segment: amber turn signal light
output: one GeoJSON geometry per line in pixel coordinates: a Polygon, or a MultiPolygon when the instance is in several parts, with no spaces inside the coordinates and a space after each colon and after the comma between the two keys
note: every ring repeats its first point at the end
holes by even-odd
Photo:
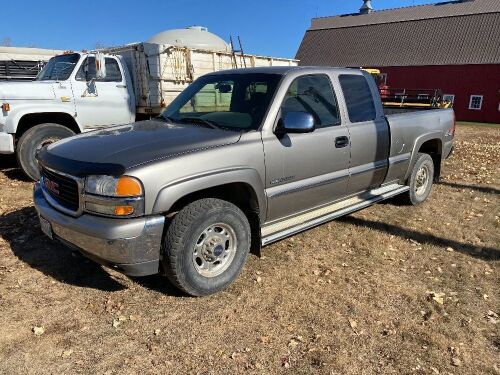
{"type": "MultiPolygon", "coordinates": [[[[142,195],[143,191],[141,183],[136,179],[132,177],[127,176],[123,176],[118,179],[116,186],[116,195],[119,196],[129,197],[132,196],[138,196],[142,195]]],[[[127,205],[122,207],[128,207],[127,205]]]]}
{"type": "Polygon", "coordinates": [[[134,212],[134,208],[131,206],[116,206],[114,209],[114,211],[115,215],[120,216],[125,216],[130,215],[134,212]]]}
{"type": "Polygon", "coordinates": [[[8,103],[3,103],[1,107],[3,111],[7,112],[10,111],[10,104],[8,103]]]}

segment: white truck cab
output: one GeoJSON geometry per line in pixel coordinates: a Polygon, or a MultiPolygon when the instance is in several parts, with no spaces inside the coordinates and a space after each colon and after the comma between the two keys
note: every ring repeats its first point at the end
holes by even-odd
{"type": "Polygon", "coordinates": [[[135,103],[134,90],[128,90],[132,85],[129,73],[120,56],[103,55],[104,69],[97,70],[95,53],[68,53],[52,58],[33,82],[1,82],[0,87],[0,102],[2,109],[0,117],[0,153],[8,154],[16,152],[18,161],[24,172],[33,179],[38,179],[38,169],[34,157],[37,150],[50,143],[74,134],[110,125],[129,123],[135,121],[135,103]]]}

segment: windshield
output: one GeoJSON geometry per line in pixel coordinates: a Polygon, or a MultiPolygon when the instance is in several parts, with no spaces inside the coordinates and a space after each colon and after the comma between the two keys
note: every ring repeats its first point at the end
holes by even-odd
{"type": "Polygon", "coordinates": [[[74,53],[76,54],[72,54],[62,55],[51,58],[38,75],[36,79],[37,81],[54,80],[64,80],[68,79],[77,63],[81,55],[74,53]]]}
{"type": "Polygon", "coordinates": [[[281,77],[277,74],[268,74],[257,73],[253,74],[220,74],[204,76],[196,80],[173,101],[161,115],[169,121],[200,124],[210,124],[214,127],[242,130],[255,130],[259,128],[281,77]]]}

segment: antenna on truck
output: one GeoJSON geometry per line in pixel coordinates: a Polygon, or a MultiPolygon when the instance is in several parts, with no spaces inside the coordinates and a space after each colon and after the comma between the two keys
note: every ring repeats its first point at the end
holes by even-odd
{"type": "Polygon", "coordinates": [[[230,36],[230,42],[232,54],[233,66],[235,68],[240,68],[247,67],[244,53],[243,48],[241,41],[240,36],[237,36],[239,46],[239,50],[235,50],[232,36],[230,36]],[[237,55],[240,59],[240,64],[238,64],[238,60],[237,55]]]}

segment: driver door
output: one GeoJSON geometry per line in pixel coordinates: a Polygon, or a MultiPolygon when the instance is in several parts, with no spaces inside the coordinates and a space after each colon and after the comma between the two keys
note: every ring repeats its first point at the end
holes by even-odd
{"type": "Polygon", "coordinates": [[[345,195],[349,178],[350,147],[347,127],[341,124],[336,97],[329,77],[323,73],[298,77],[291,84],[281,106],[281,116],[288,111],[310,113],[315,119],[315,129],[312,133],[292,134],[285,134],[281,137],[273,136],[264,140],[266,172],[266,192],[268,199],[268,220],[272,221],[337,200],[345,195]]]}
{"type": "Polygon", "coordinates": [[[115,57],[105,57],[106,75],[104,79],[96,80],[95,56],[89,56],[82,63],[72,83],[72,88],[75,100],[75,104],[78,120],[84,129],[91,129],[114,125],[130,123],[134,121],[134,113],[129,92],[131,88],[127,88],[125,77],[122,71],[119,60],[115,57]]]}

